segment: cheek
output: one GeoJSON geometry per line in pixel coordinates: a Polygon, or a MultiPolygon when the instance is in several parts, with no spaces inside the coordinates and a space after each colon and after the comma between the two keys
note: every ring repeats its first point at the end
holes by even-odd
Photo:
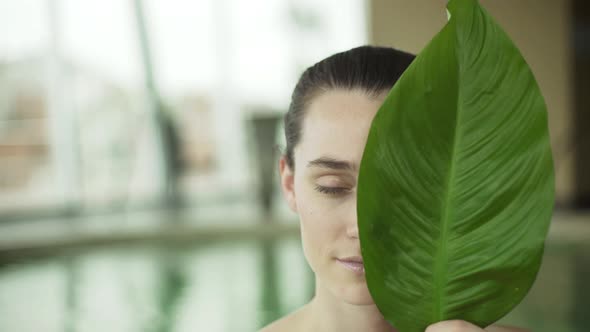
{"type": "Polygon", "coordinates": [[[302,239],[307,248],[312,250],[318,254],[322,246],[326,246],[330,243],[327,241],[330,236],[331,231],[330,224],[328,217],[322,214],[318,207],[314,206],[313,202],[309,202],[301,201],[299,207],[300,222],[302,239]]]}
{"type": "Polygon", "coordinates": [[[301,235],[303,247],[306,257],[314,270],[320,267],[319,265],[334,254],[333,250],[333,246],[336,241],[336,237],[338,233],[337,224],[333,220],[335,217],[326,212],[326,207],[323,199],[316,194],[308,192],[297,196],[298,211],[300,219],[301,235]]]}

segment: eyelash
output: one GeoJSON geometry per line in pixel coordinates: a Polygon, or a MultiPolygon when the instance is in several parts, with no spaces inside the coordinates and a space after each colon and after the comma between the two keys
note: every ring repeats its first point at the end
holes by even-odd
{"type": "Polygon", "coordinates": [[[319,192],[330,195],[335,195],[343,193],[348,189],[342,188],[338,188],[326,187],[318,185],[316,185],[315,189],[319,192]]]}

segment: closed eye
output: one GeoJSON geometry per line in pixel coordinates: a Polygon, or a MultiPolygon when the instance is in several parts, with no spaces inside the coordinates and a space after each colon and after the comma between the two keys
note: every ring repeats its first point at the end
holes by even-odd
{"type": "Polygon", "coordinates": [[[349,189],[345,188],[337,187],[326,187],[318,185],[316,185],[315,188],[317,191],[325,194],[334,195],[340,194],[345,192],[349,189]]]}

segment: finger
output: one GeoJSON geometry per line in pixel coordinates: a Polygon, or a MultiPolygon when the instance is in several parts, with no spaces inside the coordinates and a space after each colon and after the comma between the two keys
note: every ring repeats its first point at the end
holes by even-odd
{"type": "Polygon", "coordinates": [[[444,321],[433,324],[428,327],[424,332],[485,332],[484,330],[468,322],[461,320],[447,320],[449,321],[444,321]]]}
{"type": "Polygon", "coordinates": [[[493,325],[491,326],[487,327],[483,330],[485,331],[490,332],[530,332],[530,330],[512,327],[503,326],[499,325],[493,325]]]}

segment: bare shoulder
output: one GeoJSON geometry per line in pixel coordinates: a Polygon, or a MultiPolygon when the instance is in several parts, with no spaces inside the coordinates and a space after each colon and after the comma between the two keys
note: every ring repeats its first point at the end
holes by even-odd
{"type": "Polygon", "coordinates": [[[301,331],[303,326],[304,319],[305,313],[305,306],[296,311],[289,314],[271,323],[265,327],[258,332],[290,332],[301,331]]]}
{"type": "Polygon", "coordinates": [[[527,329],[519,328],[511,326],[497,325],[491,325],[485,329],[485,331],[490,332],[533,332],[527,329]]]}

